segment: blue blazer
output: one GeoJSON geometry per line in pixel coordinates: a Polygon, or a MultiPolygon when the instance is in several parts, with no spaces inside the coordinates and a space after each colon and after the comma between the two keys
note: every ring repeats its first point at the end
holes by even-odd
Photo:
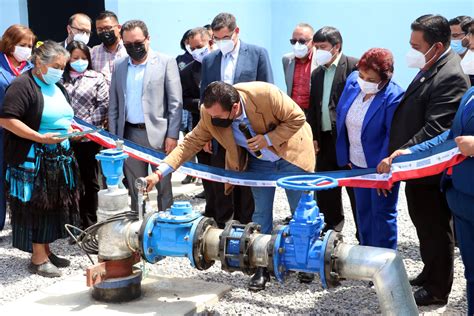
{"type": "MultiPolygon", "coordinates": [[[[415,152],[425,151],[448,140],[454,139],[458,136],[467,135],[474,136],[474,86],[466,92],[461,101],[460,105],[453,121],[451,129],[441,134],[436,137],[422,143],[416,145],[409,148],[410,151],[415,152]]],[[[474,173],[474,158],[468,156],[463,162],[453,167],[453,171],[450,178],[454,189],[474,197],[474,187],[472,184],[472,180],[474,173]]],[[[444,175],[441,181],[446,181],[449,177],[444,175]]]]}
{"type": "MultiPolygon", "coordinates": [[[[3,104],[3,100],[5,95],[5,91],[7,87],[16,77],[11,71],[5,56],[3,53],[0,53],[0,108],[3,104]]],[[[27,62],[27,65],[23,68],[22,72],[28,71],[29,69],[33,68],[33,65],[29,62],[27,62]]]]}
{"type": "MultiPolygon", "coordinates": [[[[240,47],[234,77],[234,84],[253,81],[262,81],[270,83],[273,83],[273,75],[268,53],[266,49],[255,45],[248,44],[240,40],[240,47]]],[[[205,88],[211,83],[215,81],[221,81],[221,62],[222,54],[220,50],[216,50],[207,55],[202,61],[200,93],[202,99],[205,88]]]]}
{"type": "MultiPolygon", "coordinates": [[[[361,139],[366,161],[369,168],[374,168],[381,160],[389,155],[388,150],[391,123],[394,113],[400,102],[404,93],[403,89],[393,81],[389,81],[382,90],[378,92],[371,103],[363,121],[361,139]]],[[[354,101],[361,91],[357,79],[359,75],[359,71],[354,71],[347,79],[346,84],[336,108],[336,124],[337,134],[336,147],[337,161],[339,166],[345,166],[350,163],[349,156],[349,143],[347,130],[345,121],[346,121],[347,114],[354,101]]]]}

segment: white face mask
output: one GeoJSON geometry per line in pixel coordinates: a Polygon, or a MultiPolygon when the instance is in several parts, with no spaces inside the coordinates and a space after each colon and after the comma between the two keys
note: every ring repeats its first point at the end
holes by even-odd
{"type": "Polygon", "coordinates": [[[225,55],[231,52],[234,48],[234,43],[232,39],[227,39],[223,40],[216,41],[216,42],[217,45],[221,51],[223,55],[225,55]]]}
{"type": "Polygon", "coordinates": [[[198,49],[194,49],[191,53],[194,59],[195,60],[200,63],[202,63],[203,58],[207,55],[208,55],[210,51],[208,46],[206,46],[198,49]]]}
{"type": "Polygon", "coordinates": [[[467,75],[474,75],[474,51],[470,50],[468,50],[466,54],[460,63],[464,73],[467,75]]]}
{"type": "Polygon", "coordinates": [[[316,52],[315,57],[318,64],[319,65],[325,65],[331,60],[333,56],[331,52],[334,47],[329,51],[328,51],[321,49],[317,49],[316,52]]]}
{"type": "Polygon", "coordinates": [[[89,41],[90,36],[85,33],[81,32],[74,35],[73,39],[76,41],[80,41],[87,45],[89,41]]]}
{"type": "Polygon", "coordinates": [[[375,83],[366,81],[359,77],[358,76],[357,81],[363,93],[364,92],[366,94],[375,94],[379,92],[380,90],[378,87],[380,83],[375,83]]]}
{"type": "Polygon", "coordinates": [[[28,47],[16,46],[13,52],[13,55],[16,60],[21,63],[22,62],[28,60],[31,56],[32,49],[28,47]]]}
{"type": "Polygon", "coordinates": [[[308,53],[308,48],[305,44],[301,44],[297,42],[294,46],[293,44],[293,51],[295,55],[296,58],[304,58],[308,53]]]}
{"type": "Polygon", "coordinates": [[[425,59],[426,54],[428,54],[434,46],[434,45],[424,54],[417,50],[413,48],[410,48],[406,55],[406,62],[408,67],[413,68],[419,68],[419,69],[423,68],[426,64],[427,63],[425,59]]]}

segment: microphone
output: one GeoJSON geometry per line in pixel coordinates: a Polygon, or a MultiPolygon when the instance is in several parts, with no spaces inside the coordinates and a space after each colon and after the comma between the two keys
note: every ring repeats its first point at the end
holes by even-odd
{"type": "MultiPolygon", "coordinates": [[[[239,129],[244,135],[247,140],[252,138],[252,136],[248,127],[244,122],[241,122],[239,125],[239,129]]],[[[253,153],[255,154],[257,158],[261,158],[262,156],[262,152],[261,154],[260,150],[258,150],[253,153]]]]}

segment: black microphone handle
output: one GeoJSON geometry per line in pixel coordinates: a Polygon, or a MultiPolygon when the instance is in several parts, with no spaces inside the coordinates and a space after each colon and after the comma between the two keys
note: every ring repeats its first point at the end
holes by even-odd
{"type": "MultiPolygon", "coordinates": [[[[239,128],[240,130],[244,135],[247,140],[252,138],[252,136],[248,127],[245,123],[243,123],[243,122],[239,124],[239,128]]],[[[254,151],[254,155],[255,154],[257,158],[261,158],[262,156],[262,154],[260,150],[256,150],[258,151],[254,151]]]]}

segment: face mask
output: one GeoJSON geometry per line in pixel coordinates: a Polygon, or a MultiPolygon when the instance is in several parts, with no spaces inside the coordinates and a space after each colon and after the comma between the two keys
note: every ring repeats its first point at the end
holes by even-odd
{"type": "Polygon", "coordinates": [[[464,73],[467,75],[474,75],[474,51],[470,50],[468,50],[468,51],[464,57],[461,61],[461,63],[460,63],[464,73]]]}
{"type": "Polygon", "coordinates": [[[58,69],[50,67],[48,67],[47,73],[42,75],[43,77],[44,82],[49,85],[51,85],[55,84],[60,80],[61,80],[63,74],[63,70],[58,69]]]}
{"type": "Polygon", "coordinates": [[[216,41],[217,46],[218,46],[221,51],[223,55],[225,55],[231,52],[234,48],[234,41],[233,43],[232,39],[225,39],[227,40],[222,40],[216,41]]]}
{"type": "Polygon", "coordinates": [[[228,118],[225,119],[221,118],[211,118],[211,122],[213,126],[225,128],[229,127],[233,122],[233,119],[230,119],[230,115],[231,117],[232,109],[231,112],[229,114],[228,118]]]}
{"type": "Polygon", "coordinates": [[[293,51],[295,55],[296,58],[304,58],[308,53],[308,48],[306,45],[302,44],[301,44],[297,42],[294,46],[293,44],[293,51]]]}
{"type": "Polygon", "coordinates": [[[426,64],[427,63],[425,59],[426,54],[428,54],[434,46],[434,45],[424,54],[417,50],[413,48],[410,48],[410,49],[406,55],[406,62],[408,67],[413,68],[419,68],[419,69],[423,68],[426,64]]]}
{"type": "Polygon", "coordinates": [[[328,51],[321,49],[317,49],[316,52],[315,56],[316,60],[319,65],[325,65],[332,59],[333,55],[332,56],[331,52],[332,48],[330,51],[328,51]]]}
{"type": "Polygon", "coordinates": [[[127,53],[132,59],[136,61],[140,61],[143,60],[147,53],[147,51],[144,43],[139,43],[141,44],[128,44],[124,45],[126,49],[127,53]]]}
{"type": "Polygon", "coordinates": [[[194,59],[195,60],[200,63],[202,63],[203,58],[210,53],[208,46],[193,50],[191,53],[194,59]]]}
{"type": "Polygon", "coordinates": [[[378,87],[380,83],[375,83],[366,81],[359,77],[358,76],[357,81],[363,93],[364,92],[366,94],[375,94],[379,92],[380,90],[378,87]]]}
{"type": "Polygon", "coordinates": [[[189,44],[185,44],[185,48],[188,53],[191,54],[192,54],[192,52],[191,48],[189,44]]]}
{"type": "Polygon", "coordinates": [[[31,56],[32,49],[28,47],[16,46],[13,52],[13,55],[16,60],[21,63],[22,62],[28,60],[31,56]]]}
{"type": "Polygon", "coordinates": [[[98,33],[98,37],[101,42],[106,46],[110,46],[114,44],[116,42],[117,38],[117,37],[115,34],[114,30],[111,30],[109,31],[98,33]]]}
{"type": "Polygon", "coordinates": [[[455,52],[460,55],[466,52],[467,48],[462,46],[462,40],[451,40],[450,45],[451,47],[454,51],[455,52]]]}
{"type": "Polygon", "coordinates": [[[77,72],[82,73],[87,69],[88,65],[89,64],[87,60],[79,59],[71,63],[70,64],[71,68],[77,72]]]}
{"type": "Polygon", "coordinates": [[[76,41],[80,41],[87,45],[89,41],[89,37],[91,37],[85,33],[81,32],[82,33],[74,34],[73,40],[74,39],[76,41]]]}

